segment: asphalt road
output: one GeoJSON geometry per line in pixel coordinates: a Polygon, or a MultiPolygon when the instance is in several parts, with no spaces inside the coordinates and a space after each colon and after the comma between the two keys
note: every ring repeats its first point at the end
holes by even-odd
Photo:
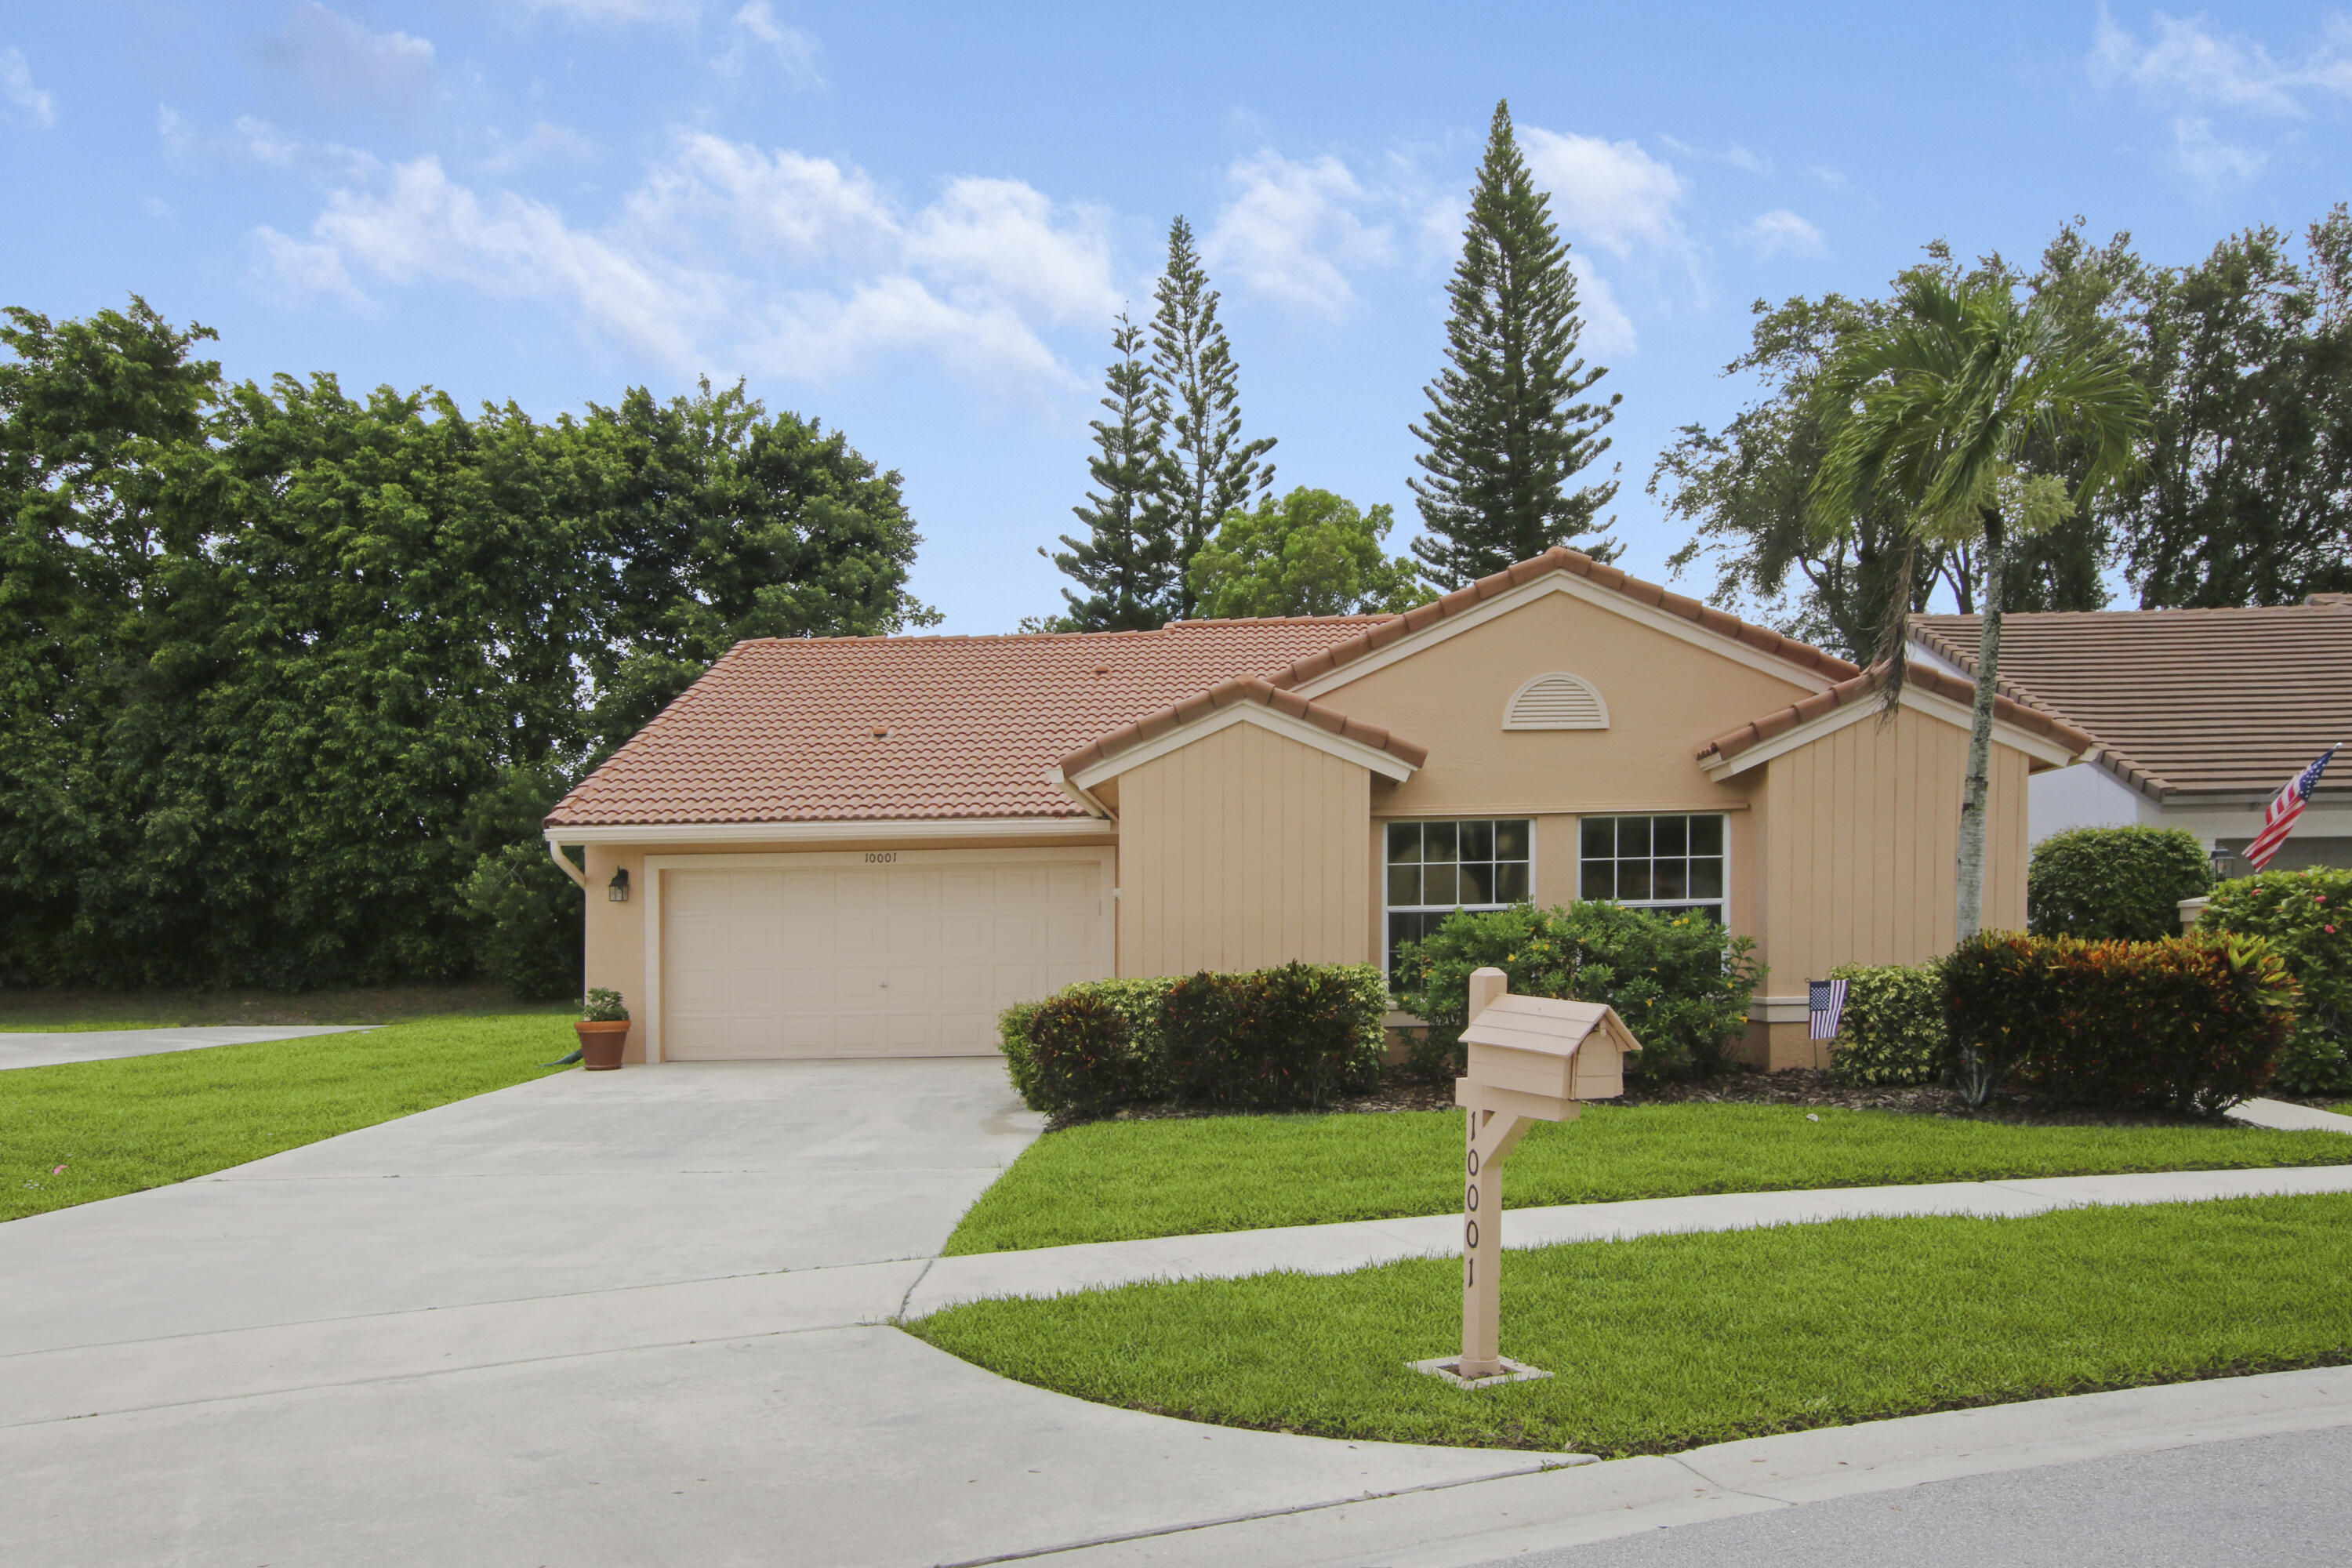
{"type": "Polygon", "coordinates": [[[2242,1439],[1947,1481],[1696,1524],[1504,1560],[1513,1568],[2337,1568],[2352,1561],[2352,1427],[2242,1439]]]}

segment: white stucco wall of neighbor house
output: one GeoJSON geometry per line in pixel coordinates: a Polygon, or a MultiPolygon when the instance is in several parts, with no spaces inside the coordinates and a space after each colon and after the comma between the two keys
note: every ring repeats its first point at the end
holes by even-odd
{"type": "Polygon", "coordinates": [[[2158,825],[2163,816],[2162,808],[2122,783],[2105,768],[2091,763],[2079,763],[2031,776],[2028,784],[2029,844],[2036,844],[2055,833],[2074,828],[2158,825]]]}
{"type": "MultiPolygon", "coordinates": [[[[2209,848],[2217,843],[2239,849],[2261,829],[2266,803],[2161,805],[2129,788],[2101,766],[2087,762],[2032,775],[2028,784],[2029,843],[2037,844],[2055,833],[2074,828],[2142,826],[2183,828],[2192,833],[2209,848]]],[[[2352,805],[2309,805],[2273,868],[2292,869],[2312,865],[2352,866],[2352,805]]]]}

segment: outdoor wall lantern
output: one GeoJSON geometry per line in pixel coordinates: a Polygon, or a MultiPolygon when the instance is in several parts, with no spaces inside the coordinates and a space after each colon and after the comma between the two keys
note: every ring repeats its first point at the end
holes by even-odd
{"type": "Polygon", "coordinates": [[[608,898],[611,902],[625,903],[630,900],[630,878],[626,868],[622,868],[615,870],[608,885],[608,898]]]}

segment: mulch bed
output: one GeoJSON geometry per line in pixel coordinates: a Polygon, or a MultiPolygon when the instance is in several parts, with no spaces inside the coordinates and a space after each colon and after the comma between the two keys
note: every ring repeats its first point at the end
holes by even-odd
{"type": "MultiPolygon", "coordinates": [[[[1651,1084],[1633,1077],[1617,1104],[1629,1106],[1686,1103],[1760,1104],[1862,1110],[2012,1124],[2116,1126],[2215,1125],[2194,1119],[2045,1104],[2028,1095],[1998,1092],[1983,1110],[1970,1109],[1958,1091],[1941,1085],[1857,1088],[1840,1085],[1822,1069],[1790,1068],[1770,1073],[1738,1068],[1709,1079],[1651,1084]]],[[[1454,1109],[1453,1083],[1412,1081],[1397,1075],[1371,1093],[1337,1102],[1328,1109],[1335,1113],[1381,1113],[1454,1109]]],[[[1220,1110],[1154,1106],[1128,1109],[1105,1117],[1056,1117],[1049,1125],[1049,1131],[1091,1121],[1150,1121],[1244,1113],[1220,1110]]],[[[2329,1100],[2297,1101],[2325,1108],[2329,1100]]]]}

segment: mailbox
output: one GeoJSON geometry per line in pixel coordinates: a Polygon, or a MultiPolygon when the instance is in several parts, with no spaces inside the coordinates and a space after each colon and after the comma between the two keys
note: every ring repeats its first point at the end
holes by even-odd
{"type": "Polygon", "coordinates": [[[1467,1072],[1456,1084],[1455,1099],[1466,1110],[1464,1211],[1464,1325],[1462,1354],[1408,1364],[1466,1388],[1551,1375],[1499,1354],[1501,1165],[1536,1121],[1576,1121],[1583,1100],[1622,1096],[1623,1056],[1643,1048],[1616,1013],[1602,1004],[1511,995],[1503,971],[1483,967],[1470,976],[1464,1043],[1467,1072]]]}
{"type": "Polygon", "coordinates": [[[1501,994],[1490,1000],[1461,1035],[1467,1057],[1467,1084],[1502,1089],[1567,1102],[1618,1097],[1623,1092],[1623,1055],[1642,1048],[1612,1008],[1602,1004],[1501,994]]]}

